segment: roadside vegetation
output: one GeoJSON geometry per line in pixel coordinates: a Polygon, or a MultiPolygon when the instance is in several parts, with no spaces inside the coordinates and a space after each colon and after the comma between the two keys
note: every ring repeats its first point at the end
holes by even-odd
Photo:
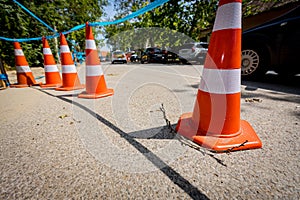
{"type": "MultiPolygon", "coordinates": [[[[107,26],[106,29],[94,28],[94,35],[105,32],[104,34],[110,44],[121,43],[114,36],[124,31],[150,27],[166,28],[178,32],[182,33],[196,41],[206,41],[210,35],[214,20],[217,7],[218,0],[199,0],[185,1],[172,0],[159,7],[132,20],[116,25],[107,26]]],[[[138,10],[154,0],[120,0],[116,1],[100,0],[75,0],[71,1],[63,0],[33,0],[31,1],[19,0],[19,2],[46,23],[59,32],[65,31],[77,25],[82,24],[88,21],[93,22],[105,19],[108,21],[119,19],[133,12],[138,10]],[[116,15],[112,18],[105,18],[104,8],[109,4],[113,4],[116,15]]],[[[54,33],[31,16],[11,0],[2,0],[0,3],[1,36],[12,38],[26,38],[39,37],[43,35],[51,35],[54,33]]],[[[243,17],[251,16],[268,9],[293,1],[275,0],[265,0],[261,1],[243,0],[243,17]]],[[[22,47],[30,66],[42,66],[43,61],[42,54],[42,45],[41,41],[22,42],[22,47]]],[[[0,39],[0,58],[7,69],[14,66],[14,52],[12,43],[0,39]]],[[[74,47],[79,51],[84,49],[85,41],[84,29],[73,32],[67,35],[68,41],[75,41],[74,47]]],[[[122,49],[134,46],[138,42],[130,33],[122,37],[123,43],[122,49]]],[[[51,39],[49,42],[55,56],[57,52],[56,48],[59,39],[51,39]]],[[[151,35],[147,36],[150,44],[154,44],[154,39],[151,35]]],[[[169,41],[162,41],[167,46],[169,41]]]]}

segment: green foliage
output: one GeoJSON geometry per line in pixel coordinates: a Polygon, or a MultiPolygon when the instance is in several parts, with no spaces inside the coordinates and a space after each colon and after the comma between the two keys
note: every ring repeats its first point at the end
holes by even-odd
{"type": "MultiPolygon", "coordinates": [[[[148,27],[154,27],[170,29],[182,33],[196,41],[207,41],[212,29],[219,0],[171,0],[159,7],[140,16],[128,23],[110,26],[106,28],[106,37],[111,45],[116,46],[121,46],[124,48],[132,47],[138,44],[145,46],[147,37],[150,41],[151,46],[153,46],[155,41],[157,41],[157,37],[165,37],[164,32],[159,31],[161,35],[158,36],[154,31],[145,31],[139,36],[140,40],[134,36],[134,31],[126,32],[126,34],[120,34],[124,31],[148,27]],[[126,45],[119,39],[122,35],[123,40],[127,41],[126,45]]],[[[281,0],[265,0],[259,1],[247,0],[243,0],[243,17],[254,15],[264,10],[268,9],[287,1],[281,0]]],[[[117,13],[114,19],[118,19],[145,6],[155,0],[119,0],[114,2],[114,6],[117,13]]],[[[169,43],[175,45],[176,41],[160,41],[162,46],[166,45],[169,43]]]]}
{"type": "MultiPolygon", "coordinates": [[[[93,22],[99,19],[103,14],[103,7],[108,4],[108,0],[74,0],[70,1],[66,0],[33,0],[29,1],[23,0],[17,0],[23,5],[47,24],[59,32],[65,31],[77,25],[82,24],[88,21],[93,22]]],[[[24,38],[39,37],[43,35],[51,35],[54,33],[22,9],[11,0],[0,0],[0,12],[1,36],[12,38],[24,38]]],[[[42,49],[42,45],[41,41],[29,41],[31,42],[21,43],[22,48],[30,66],[42,66],[43,62],[42,49]]],[[[14,59],[14,51],[12,42],[8,42],[0,39],[0,55],[5,65],[11,66],[15,66],[14,59]]],[[[68,35],[66,35],[67,39],[76,41],[81,49],[84,49],[85,39],[84,29],[79,31],[76,31],[68,35]]],[[[54,55],[56,54],[55,47],[55,40],[53,39],[48,41],[54,55]]],[[[94,34],[96,35],[98,30],[95,30],[94,34]]]]}
{"type": "MultiPolygon", "coordinates": [[[[148,27],[157,27],[158,34],[153,28],[151,31],[144,31],[141,37],[139,34],[140,42],[138,38],[133,40],[134,36],[129,34],[125,34],[127,45],[133,47],[137,43],[141,44],[141,47],[145,47],[145,37],[149,39],[150,46],[154,46],[154,41],[160,41],[160,46],[164,47],[167,46],[173,46],[180,42],[174,40],[173,33],[169,30],[173,30],[184,34],[197,41],[206,40],[205,30],[212,26],[214,19],[218,0],[193,0],[189,1],[179,0],[171,0],[159,7],[140,16],[129,24],[125,24],[114,26],[110,26],[106,28],[106,38],[108,38],[111,45],[116,45],[115,35],[119,36],[122,31],[148,27]],[[166,29],[166,31],[161,31],[161,29],[166,29]]],[[[114,19],[118,19],[131,12],[133,12],[154,1],[142,0],[120,0],[114,2],[115,9],[118,11],[114,19]]]]}

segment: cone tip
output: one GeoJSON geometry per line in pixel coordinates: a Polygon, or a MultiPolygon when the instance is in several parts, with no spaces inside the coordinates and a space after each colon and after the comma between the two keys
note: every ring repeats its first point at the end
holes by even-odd
{"type": "Polygon", "coordinates": [[[18,41],[14,41],[13,44],[15,49],[21,49],[21,46],[19,42],[18,41]]]}

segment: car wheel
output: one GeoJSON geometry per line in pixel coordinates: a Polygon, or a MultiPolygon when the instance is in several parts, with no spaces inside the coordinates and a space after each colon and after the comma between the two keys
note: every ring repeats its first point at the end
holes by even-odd
{"type": "Polygon", "coordinates": [[[141,60],[141,64],[144,64],[144,62],[145,61],[141,60]]]}
{"type": "Polygon", "coordinates": [[[262,48],[245,47],[242,51],[241,66],[241,74],[243,79],[250,79],[261,78],[266,73],[268,69],[269,58],[267,51],[262,48]]]}
{"type": "Polygon", "coordinates": [[[114,61],[110,62],[113,64],[114,64],[114,61]]]}

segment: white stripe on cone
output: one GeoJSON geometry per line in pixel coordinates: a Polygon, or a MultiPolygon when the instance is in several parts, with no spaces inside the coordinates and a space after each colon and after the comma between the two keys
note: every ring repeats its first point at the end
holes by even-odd
{"type": "Polygon", "coordinates": [[[215,23],[213,28],[213,32],[215,31],[227,29],[241,29],[241,7],[242,5],[243,4],[235,2],[237,3],[231,3],[225,4],[219,7],[217,13],[215,23]]]}
{"type": "Polygon", "coordinates": [[[44,68],[45,68],[45,72],[58,72],[58,70],[57,65],[45,65],[44,68]]]}
{"type": "Polygon", "coordinates": [[[24,56],[24,54],[22,50],[23,49],[14,49],[15,55],[16,56],[24,56]]]}
{"type": "Polygon", "coordinates": [[[62,65],[62,73],[77,73],[77,71],[75,65],[74,64],[72,65],[62,65]]]}
{"type": "Polygon", "coordinates": [[[238,93],[242,90],[240,89],[241,81],[241,69],[232,69],[228,70],[222,69],[209,69],[205,68],[203,69],[202,80],[201,78],[199,89],[206,92],[210,93],[219,94],[231,94],[238,93]]]}
{"type": "Polygon", "coordinates": [[[24,73],[31,72],[30,68],[28,67],[30,66],[16,66],[16,71],[19,73],[24,73]]]}
{"type": "Polygon", "coordinates": [[[43,48],[43,54],[46,55],[52,55],[51,49],[49,48],[43,48]]]}
{"type": "Polygon", "coordinates": [[[88,40],[87,38],[86,43],[86,49],[91,49],[96,50],[96,45],[94,40],[88,40]]]}
{"type": "Polygon", "coordinates": [[[87,65],[86,68],[86,76],[98,76],[103,75],[103,71],[101,65],[87,65]]]}
{"type": "Polygon", "coordinates": [[[63,53],[70,53],[70,50],[68,45],[61,45],[60,48],[60,52],[63,53]]]}

